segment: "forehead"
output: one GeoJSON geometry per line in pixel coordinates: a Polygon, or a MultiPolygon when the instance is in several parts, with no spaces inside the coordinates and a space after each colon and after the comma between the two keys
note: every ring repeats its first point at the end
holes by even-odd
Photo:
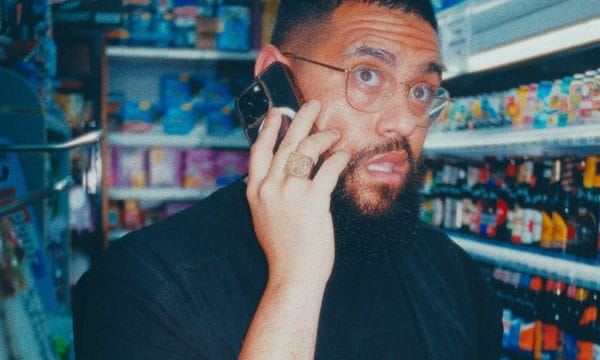
{"type": "Polygon", "coordinates": [[[407,57],[439,62],[440,57],[437,34],[427,21],[412,13],[406,13],[401,9],[391,9],[375,4],[367,4],[359,2],[346,2],[335,10],[326,27],[326,38],[320,49],[327,51],[336,51],[340,57],[347,56],[361,47],[367,46],[380,49],[393,54],[400,58],[407,57]]]}

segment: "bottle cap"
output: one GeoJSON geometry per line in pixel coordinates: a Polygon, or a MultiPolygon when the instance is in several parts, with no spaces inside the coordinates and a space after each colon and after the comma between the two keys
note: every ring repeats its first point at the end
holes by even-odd
{"type": "Polygon", "coordinates": [[[530,287],[531,290],[536,291],[541,291],[543,288],[543,280],[539,277],[535,276],[531,278],[530,287]]]}
{"type": "Polygon", "coordinates": [[[583,301],[587,300],[589,295],[589,291],[587,289],[581,288],[577,288],[575,298],[578,301],[583,301]]]}

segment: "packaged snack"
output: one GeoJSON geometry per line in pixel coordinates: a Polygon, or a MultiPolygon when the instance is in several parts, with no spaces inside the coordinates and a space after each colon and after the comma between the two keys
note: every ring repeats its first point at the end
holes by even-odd
{"type": "Polygon", "coordinates": [[[532,83],[527,86],[527,93],[526,98],[525,111],[523,115],[523,123],[525,127],[533,127],[533,120],[536,112],[539,108],[538,87],[538,83],[532,83]]]}
{"type": "Polygon", "coordinates": [[[150,103],[145,101],[137,103],[135,102],[127,101],[123,106],[120,111],[123,122],[121,127],[121,131],[138,133],[142,132],[146,132],[152,129],[153,115],[150,103]]]}
{"type": "Polygon", "coordinates": [[[582,105],[584,101],[584,97],[588,96],[589,90],[583,81],[585,75],[581,74],[575,74],[573,77],[573,81],[571,81],[569,89],[569,94],[570,114],[571,112],[575,123],[580,123],[584,120],[581,115],[582,105]]]}
{"type": "Polygon", "coordinates": [[[580,117],[583,122],[591,122],[593,117],[593,101],[595,86],[595,71],[586,71],[583,80],[582,96],[580,112],[580,117]]]}
{"type": "Polygon", "coordinates": [[[594,89],[592,99],[593,97],[593,116],[592,114],[593,121],[600,121],[600,68],[596,70],[596,72],[594,76],[594,89]]]}
{"type": "Polygon", "coordinates": [[[123,209],[121,213],[121,224],[123,229],[132,230],[138,229],[144,225],[144,217],[142,212],[137,201],[133,200],[125,200],[123,203],[123,209]]]}
{"type": "Polygon", "coordinates": [[[242,175],[248,173],[248,166],[249,158],[247,152],[243,151],[219,151],[215,157],[214,160],[215,165],[218,176],[216,180],[216,186],[219,187],[224,186],[238,179],[242,175]]]}
{"type": "Polygon", "coordinates": [[[219,5],[217,10],[218,30],[216,41],[216,49],[224,51],[248,51],[250,48],[250,10],[247,6],[237,5],[219,5]]]}
{"type": "Polygon", "coordinates": [[[537,87],[537,98],[534,104],[534,119],[533,124],[534,128],[545,128],[548,126],[549,120],[551,97],[551,92],[553,87],[553,83],[549,81],[541,81],[537,87]]]}
{"type": "Polygon", "coordinates": [[[513,127],[520,128],[525,126],[525,116],[527,112],[527,96],[529,88],[527,85],[522,85],[517,88],[516,93],[516,106],[515,111],[516,109],[515,115],[513,119],[513,127]]]}
{"type": "Polygon", "coordinates": [[[148,164],[149,186],[159,186],[172,187],[179,186],[181,182],[182,156],[181,151],[173,148],[153,148],[148,151],[148,164]]]}
{"type": "Polygon", "coordinates": [[[114,179],[116,187],[142,187],[146,186],[146,150],[138,148],[126,148],[116,147],[112,149],[111,157],[111,162],[113,169],[114,179]]]}
{"type": "Polygon", "coordinates": [[[166,110],[166,114],[162,117],[163,130],[165,134],[174,135],[185,135],[192,131],[195,125],[195,118],[192,109],[192,103],[185,103],[178,106],[172,105],[166,110]]]}
{"type": "Polygon", "coordinates": [[[185,151],[183,156],[184,160],[182,183],[184,187],[192,187],[213,188],[214,186],[217,175],[214,161],[215,151],[208,149],[191,149],[185,151]]]}
{"type": "Polygon", "coordinates": [[[548,127],[553,127],[558,126],[559,121],[560,99],[561,90],[562,82],[559,78],[553,82],[550,94],[550,102],[548,110],[548,127]]]}
{"type": "Polygon", "coordinates": [[[574,115],[571,109],[570,98],[570,86],[573,78],[569,76],[562,78],[561,85],[561,89],[559,97],[559,126],[565,126],[571,123],[574,119],[574,115]]]}

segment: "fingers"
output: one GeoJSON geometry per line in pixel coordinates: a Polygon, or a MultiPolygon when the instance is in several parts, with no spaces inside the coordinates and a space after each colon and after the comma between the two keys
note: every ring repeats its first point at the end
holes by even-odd
{"type": "Polygon", "coordinates": [[[350,154],[345,151],[337,151],[324,161],[314,178],[312,183],[313,189],[316,193],[319,193],[323,196],[329,196],[333,191],[342,172],[346,167],[350,160],[350,154]]]}
{"type": "Polygon", "coordinates": [[[249,190],[259,185],[267,175],[271,166],[273,157],[273,149],[277,140],[278,133],[282,122],[280,110],[275,109],[271,109],[264,121],[264,125],[250,151],[248,186],[249,190]]]}
{"type": "Polygon", "coordinates": [[[308,136],[317,117],[320,110],[320,102],[316,100],[311,100],[302,107],[292,121],[288,130],[282,141],[276,154],[274,155],[270,171],[268,175],[271,178],[276,181],[282,181],[284,178],[283,170],[286,162],[289,156],[293,151],[297,151],[298,146],[301,141],[308,136]]]}
{"type": "Polygon", "coordinates": [[[330,148],[339,140],[341,136],[340,132],[336,129],[331,129],[329,130],[313,134],[301,141],[298,146],[296,151],[307,156],[311,157],[315,163],[316,163],[320,155],[326,151],[330,148]]]}

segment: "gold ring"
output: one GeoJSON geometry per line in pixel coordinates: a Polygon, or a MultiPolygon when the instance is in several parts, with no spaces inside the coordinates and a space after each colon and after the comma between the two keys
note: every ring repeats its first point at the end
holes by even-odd
{"type": "Polygon", "coordinates": [[[289,156],[285,165],[284,171],[287,175],[296,177],[301,178],[308,178],[311,172],[314,165],[314,162],[312,158],[301,153],[297,152],[292,152],[289,156]]]}

